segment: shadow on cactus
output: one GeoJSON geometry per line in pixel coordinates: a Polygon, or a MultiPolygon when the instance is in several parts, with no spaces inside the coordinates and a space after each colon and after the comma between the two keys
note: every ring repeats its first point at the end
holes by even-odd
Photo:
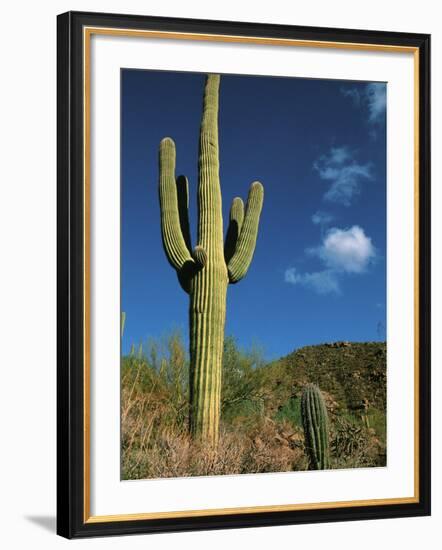
{"type": "Polygon", "coordinates": [[[254,182],[250,188],[246,209],[241,198],[233,198],[225,246],[223,236],[222,202],[219,175],[218,110],[220,75],[207,75],[205,87],[199,145],[198,218],[198,243],[192,250],[188,211],[188,182],[185,176],[175,177],[175,143],[168,136],[161,141],[159,153],[159,189],[162,237],[165,252],[169,262],[176,271],[180,285],[189,296],[190,352],[190,428],[193,436],[214,447],[218,442],[221,396],[222,358],[223,352],[227,286],[239,282],[246,274],[254,254],[264,193],[262,183],[254,182]]]}

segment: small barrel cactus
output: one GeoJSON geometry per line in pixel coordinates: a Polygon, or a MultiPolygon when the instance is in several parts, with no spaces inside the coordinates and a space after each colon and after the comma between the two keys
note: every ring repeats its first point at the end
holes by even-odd
{"type": "Polygon", "coordinates": [[[305,438],[305,447],[309,462],[310,469],[319,470],[330,468],[329,459],[329,447],[328,418],[326,406],[320,389],[315,384],[309,384],[303,388],[301,400],[301,412],[305,438]]]}

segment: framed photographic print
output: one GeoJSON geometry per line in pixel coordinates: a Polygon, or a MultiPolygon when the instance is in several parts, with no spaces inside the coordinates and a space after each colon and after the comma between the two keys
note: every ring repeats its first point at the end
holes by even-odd
{"type": "Polygon", "coordinates": [[[58,533],[67,538],[425,515],[430,513],[430,43],[429,35],[71,12],[58,16],[58,533]]]}

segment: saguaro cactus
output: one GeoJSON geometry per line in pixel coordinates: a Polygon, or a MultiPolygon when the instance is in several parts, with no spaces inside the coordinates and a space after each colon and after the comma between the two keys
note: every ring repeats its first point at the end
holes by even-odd
{"type": "Polygon", "coordinates": [[[305,438],[306,452],[309,459],[309,464],[311,469],[319,470],[329,468],[329,449],[328,418],[327,411],[323,397],[319,388],[312,384],[308,384],[303,390],[301,400],[301,412],[305,438]]]}
{"type": "Polygon", "coordinates": [[[162,237],[167,258],[176,271],[181,286],[189,294],[190,356],[190,428],[193,435],[212,445],[216,445],[218,438],[220,410],[221,378],[227,287],[228,283],[236,283],[245,276],[251,262],[254,252],[263,200],[263,187],[258,181],[251,184],[245,211],[243,201],[239,198],[234,198],[230,212],[230,220],[224,248],[221,190],[219,176],[218,124],[219,75],[207,75],[205,87],[199,145],[198,220],[198,243],[192,251],[189,227],[188,206],[188,181],[183,175],[175,179],[175,143],[168,136],[160,142],[159,157],[160,178],[159,185],[162,237]]]}
{"type": "Polygon", "coordinates": [[[121,312],[121,338],[123,337],[124,333],[125,324],[126,314],[125,312],[121,312]]]}

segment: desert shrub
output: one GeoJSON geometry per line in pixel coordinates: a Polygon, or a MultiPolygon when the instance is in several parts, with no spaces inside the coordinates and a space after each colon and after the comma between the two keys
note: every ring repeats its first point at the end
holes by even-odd
{"type": "Polygon", "coordinates": [[[251,444],[248,448],[244,458],[245,464],[244,471],[250,473],[254,472],[258,473],[283,471],[302,470],[306,469],[307,464],[305,456],[303,444],[299,432],[294,431],[290,423],[286,422],[276,422],[266,416],[248,434],[251,444]]]}
{"type": "Polygon", "coordinates": [[[182,339],[179,333],[174,333],[160,344],[151,341],[141,353],[132,353],[122,359],[121,380],[121,392],[122,474],[125,479],[143,477],[147,460],[156,444],[165,433],[179,434],[187,432],[188,412],[188,364],[182,339]]]}
{"type": "Polygon", "coordinates": [[[257,350],[253,350],[250,352],[244,352],[237,347],[235,340],[231,337],[227,337],[224,344],[223,362],[222,385],[221,412],[223,420],[228,423],[238,416],[247,416],[262,415],[264,411],[264,403],[260,375],[260,371],[264,363],[261,353],[257,350]]]}
{"type": "Polygon", "coordinates": [[[374,428],[368,428],[355,420],[350,420],[343,416],[336,419],[332,427],[331,444],[332,468],[357,468],[366,467],[385,466],[385,447],[381,441],[377,436],[374,428]]]}
{"type": "Polygon", "coordinates": [[[369,427],[373,429],[381,441],[386,441],[386,415],[384,411],[377,409],[372,409],[368,411],[369,427]]]}
{"type": "Polygon", "coordinates": [[[301,403],[300,399],[296,397],[292,397],[283,405],[279,409],[274,418],[278,421],[282,421],[286,420],[295,426],[302,427],[301,408],[301,403]]]}

